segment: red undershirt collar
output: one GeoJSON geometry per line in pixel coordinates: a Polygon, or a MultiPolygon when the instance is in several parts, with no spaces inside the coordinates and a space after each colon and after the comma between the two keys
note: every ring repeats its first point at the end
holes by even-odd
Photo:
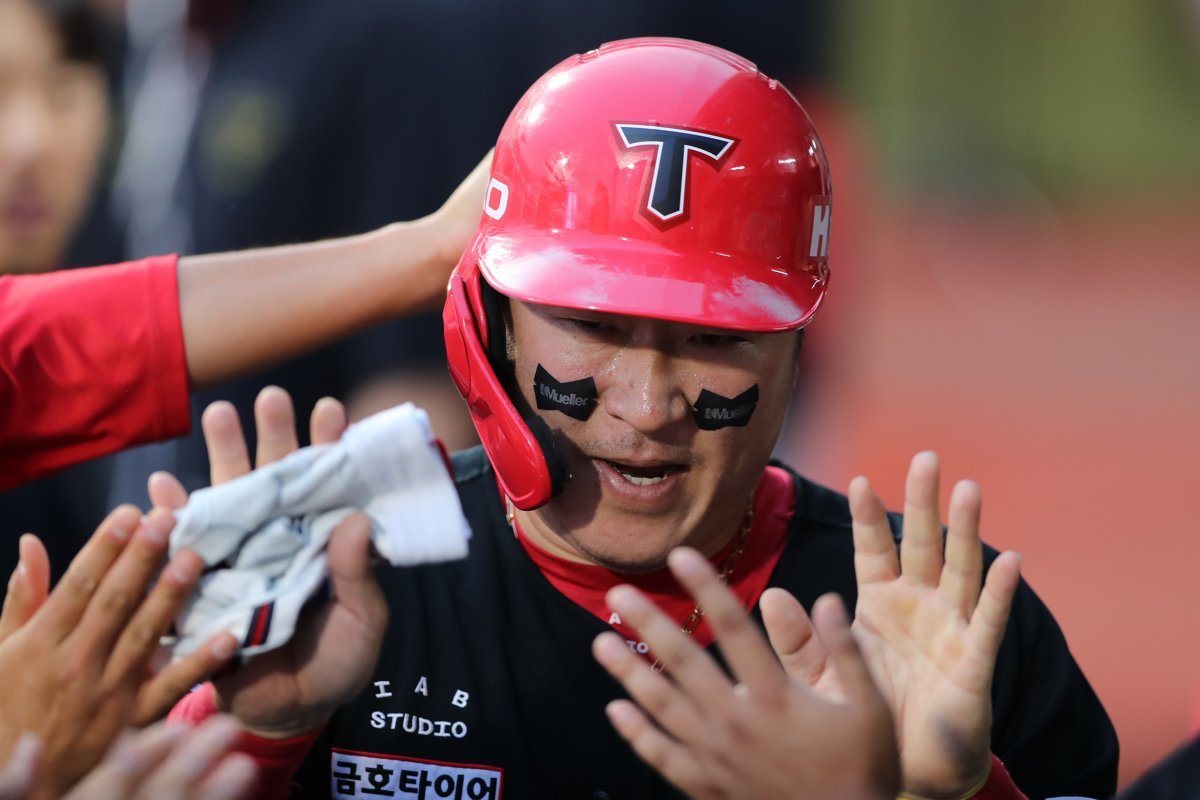
{"type": "MultiPolygon", "coordinates": [[[[626,625],[606,607],[604,597],[608,590],[621,583],[628,583],[640,589],[670,617],[682,624],[694,608],[695,602],[665,568],[646,573],[620,574],[598,565],[575,562],[547,552],[531,541],[514,525],[521,546],[548,581],[565,596],[611,626],[626,639],[634,650],[647,656],[648,648],[634,629],[626,625]]],[[[756,605],[782,553],[788,528],[795,511],[795,491],[790,475],[782,469],[769,466],[763,472],[753,495],[754,518],[745,549],[730,578],[730,586],[748,612],[756,605]]],[[[702,648],[712,643],[713,637],[705,620],[693,632],[693,637],[702,648]]],[[[715,568],[735,545],[731,542],[710,560],[715,568]]]]}

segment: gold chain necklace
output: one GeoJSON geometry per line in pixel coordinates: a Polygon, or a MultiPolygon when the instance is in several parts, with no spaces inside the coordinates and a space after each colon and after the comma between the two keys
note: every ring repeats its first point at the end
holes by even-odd
{"type": "MultiPolygon", "coordinates": [[[[717,568],[719,580],[723,583],[727,584],[745,549],[753,523],[754,512],[752,500],[746,512],[733,549],[723,558],[717,568]]],[[[693,635],[705,615],[701,606],[697,603],[692,611],[682,624],[680,628],[681,632],[688,636],[693,635]]],[[[656,673],[661,673],[664,668],[663,661],[657,657],[650,668],[656,673]]]]}
{"type": "MultiPolygon", "coordinates": [[[[723,583],[727,584],[745,549],[753,523],[754,516],[753,499],[749,504],[733,548],[721,561],[717,567],[719,580],[723,583]]],[[[693,635],[705,615],[701,605],[696,604],[691,612],[680,627],[681,632],[689,636],[693,635]]],[[[511,500],[505,496],[506,511],[505,518],[516,537],[517,533],[515,518],[515,509],[511,500]]],[[[657,673],[663,672],[663,662],[656,658],[652,665],[652,670],[657,673]]]]}

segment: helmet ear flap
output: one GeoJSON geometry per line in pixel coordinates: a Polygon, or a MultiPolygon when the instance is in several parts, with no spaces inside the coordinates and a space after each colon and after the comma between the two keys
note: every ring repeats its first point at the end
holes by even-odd
{"type": "MultiPolygon", "coordinates": [[[[480,300],[486,319],[485,325],[488,357],[494,373],[501,377],[507,372],[508,360],[505,304],[509,301],[482,278],[479,282],[480,300]]],[[[553,431],[543,419],[535,414],[522,417],[544,454],[551,484],[551,496],[559,494],[569,476],[567,468],[553,431]]]]}
{"type": "MultiPolygon", "coordinates": [[[[486,318],[487,344],[487,360],[491,362],[493,372],[500,376],[508,372],[508,326],[504,325],[506,297],[491,287],[490,282],[479,281],[479,299],[486,318]]],[[[550,497],[563,491],[563,486],[570,475],[566,469],[566,461],[551,428],[536,413],[522,418],[546,457],[546,466],[550,472],[550,497]]]]}
{"type": "Polygon", "coordinates": [[[500,487],[516,507],[527,510],[539,507],[561,490],[568,475],[566,465],[552,430],[538,416],[522,417],[499,376],[507,371],[506,335],[501,296],[488,286],[473,263],[461,264],[450,280],[443,317],[448,363],[454,383],[466,401],[473,422],[495,471],[500,487]]]}
{"type": "Polygon", "coordinates": [[[545,458],[551,485],[551,496],[558,495],[562,490],[566,481],[570,476],[567,469],[566,462],[559,448],[554,432],[544,420],[535,414],[524,418],[525,422],[540,446],[545,458]]]}

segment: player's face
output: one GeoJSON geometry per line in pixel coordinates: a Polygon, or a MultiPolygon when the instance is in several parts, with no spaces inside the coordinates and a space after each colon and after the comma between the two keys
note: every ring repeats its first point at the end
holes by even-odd
{"type": "Polygon", "coordinates": [[[103,74],[95,67],[67,61],[61,56],[61,44],[50,21],[29,0],[0,0],[0,273],[43,271],[54,267],[82,211],[90,187],[106,127],[107,107],[103,74]]]}
{"type": "Polygon", "coordinates": [[[536,411],[559,435],[572,476],[561,494],[536,512],[521,515],[522,528],[540,544],[569,557],[581,557],[625,572],[658,568],[673,547],[686,543],[709,553],[718,550],[740,527],[757,481],[779,435],[796,377],[798,338],[795,333],[745,334],[668,322],[527,304],[511,302],[512,337],[516,379],[527,404],[535,409],[534,377],[539,364],[560,383],[593,377],[597,394],[596,407],[585,421],[552,409],[536,411]],[[746,426],[701,430],[692,412],[702,389],[732,399],[757,384],[759,400],[746,426]]]}

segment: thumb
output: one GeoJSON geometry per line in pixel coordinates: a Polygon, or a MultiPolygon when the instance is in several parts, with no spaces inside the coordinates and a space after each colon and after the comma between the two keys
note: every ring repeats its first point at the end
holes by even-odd
{"type": "Polygon", "coordinates": [[[331,536],[327,551],[329,571],[333,593],[337,603],[366,624],[382,627],[381,620],[386,619],[386,602],[371,567],[370,558],[371,523],[368,517],[360,512],[354,512],[337,525],[331,536]]]}
{"type": "Polygon", "coordinates": [[[795,597],[783,589],[772,588],[765,591],[759,601],[765,627],[772,647],[790,678],[809,686],[816,684],[827,667],[826,651],[820,640],[814,633],[814,629],[803,607],[795,597]]]}
{"type": "Polygon", "coordinates": [[[10,579],[0,619],[0,640],[4,639],[24,625],[45,602],[49,591],[50,568],[48,555],[42,542],[34,534],[24,534],[19,541],[19,564],[10,579]]]}
{"type": "Polygon", "coordinates": [[[872,677],[861,650],[851,630],[848,616],[841,598],[835,594],[828,594],[819,598],[813,607],[813,621],[819,636],[829,654],[830,663],[837,672],[844,691],[849,698],[880,698],[881,694],[872,677]]]}

